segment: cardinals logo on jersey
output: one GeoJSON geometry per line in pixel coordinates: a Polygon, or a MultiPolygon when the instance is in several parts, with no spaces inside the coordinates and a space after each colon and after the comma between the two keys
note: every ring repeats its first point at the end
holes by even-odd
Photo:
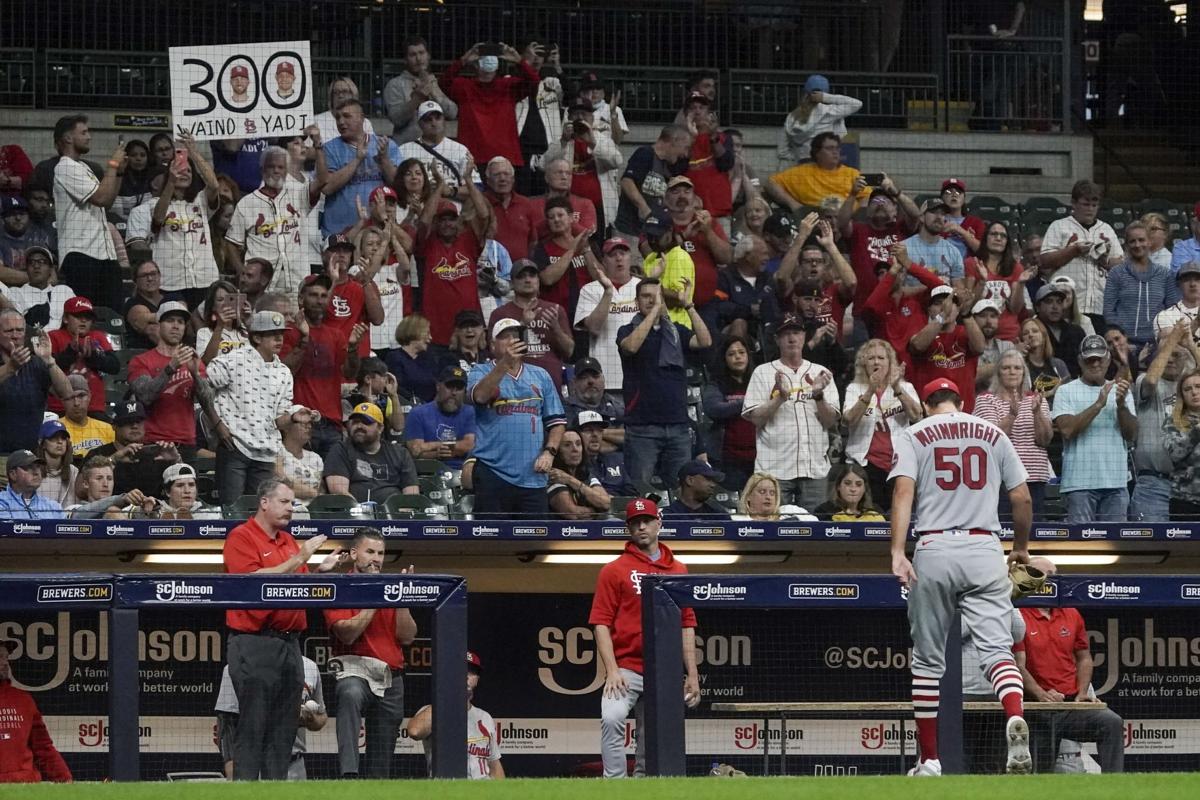
{"type": "Polygon", "coordinates": [[[349,303],[344,297],[337,295],[333,295],[330,299],[330,304],[333,310],[333,316],[336,318],[347,318],[351,316],[352,311],[349,303]]]}
{"type": "Polygon", "coordinates": [[[929,362],[940,369],[950,370],[965,367],[967,353],[955,342],[948,344],[937,339],[934,350],[928,357],[929,362]]]}
{"type": "Polygon", "coordinates": [[[473,262],[460,252],[455,252],[453,256],[454,262],[452,266],[444,256],[430,271],[437,278],[448,281],[454,281],[470,277],[472,273],[473,262]]]}

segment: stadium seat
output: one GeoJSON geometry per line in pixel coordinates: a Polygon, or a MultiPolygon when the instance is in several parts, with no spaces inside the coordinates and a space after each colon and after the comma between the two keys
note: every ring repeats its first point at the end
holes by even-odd
{"type": "Polygon", "coordinates": [[[452,506],[454,502],[454,492],[450,485],[438,475],[432,476],[422,476],[419,480],[419,486],[422,495],[427,497],[439,505],[452,506]]]}
{"type": "Polygon", "coordinates": [[[106,333],[114,350],[122,349],[126,331],[124,321],[119,312],[104,306],[94,306],[96,317],[96,329],[106,333]]]}
{"type": "Polygon", "coordinates": [[[255,495],[242,495],[233,503],[223,507],[222,512],[224,517],[230,519],[244,519],[256,513],[258,508],[258,497],[255,495]]]}
{"type": "Polygon", "coordinates": [[[143,349],[126,349],[114,347],[114,354],[117,358],[120,366],[117,376],[123,378],[127,376],[129,363],[136,357],[147,351],[143,349]]]}
{"type": "Polygon", "coordinates": [[[338,494],[321,494],[311,499],[307,504],[311,519],[348,519],[359,504],[357,500],[351,496],[338,494]]]}
{"type": "Polygon", "coordinates": [[[968,203],[968,209],[970,213],[983,219],[990,221],[1019,217],[1019,206],[998,196],[990,195],[979,195],[971,197],[968,203]]]}
{"type": "Polygon", "coordinates": [[[464,519],[472,519],[474,510],[474,494],[466,494],[459,498],[457,502],[454,506],[454,516],[464,519]]]}
{"type": "Polygon", "coordinates": [[[637,498],[630,496],[612,496],[610,503],[610,514],[613,518],[620,519],[624,519],[626,507],[629,502],[637,498]]]}
{"type": "Polygon", "coordinates": [[[1067,215],[1070,210],[1068,203],[1056,198],[1043,196],[1028,198],[1022,205],[1022,217],[1028,217],[1032,214],[1045,215],[1051,215],[1051,219],[1059,218],[1067,215]]]}
{"type": "Polygon", "coordinates": [[[1137,216],[1152,212],[1156,212],[1167,215],[1177,208],[1175,204],[1168,200],[1157,198],[1146,198],[1136,203],[1133,207],[1137,216]]]}
{"type": "Polygon", "coordinates": [[[419,476],[436,476],[448,483],[453,479],[453,471],[441,461],[434,459],[415,459],[415,466],[419,476]]]}
{"type": "Polygon", "coordinates": [[[429,498],[422,495],[411,495],[395,494],[386,499],[383,506],[387,519],[416,519],[420,520],[436,518],[440,514],[446,514],[446,508],[429,498]]]}

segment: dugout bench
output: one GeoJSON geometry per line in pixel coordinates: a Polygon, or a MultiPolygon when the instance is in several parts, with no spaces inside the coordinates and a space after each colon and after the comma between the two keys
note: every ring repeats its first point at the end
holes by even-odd
{"type": "MultiPolygon", "coordinates": [[[[780,721],[780,775],[787,775],[788,719],[804,719],[827,714],[840,714],[852,717],[880,717],[897,720],[899,724],[899,760],[900,774],[907,772],[906,724],[913,714],[913,704],[909,702],[721,702],[710,705],[713,712],[726,713],[753,714],[762,718],[764,729],[768,729],[771,720],[777,717],[780,721]]],[[[1107,703],[1097,702],[1083,704],[1072,702],[1026,702],[1024,706],[1027,720],[1040,714],[1107,709],[1107,703]]],[[[971,702],[962,702],[962,711],[972,713],[1000,713],[1004,709],[999,701],[971,702]]],[[[763,736],[763,776],[770,775],[771,736],[763,736]]],[[[1055,740],[1055,721],[1051,716],[1049,731],[1051,743],[1055,740]]]]}

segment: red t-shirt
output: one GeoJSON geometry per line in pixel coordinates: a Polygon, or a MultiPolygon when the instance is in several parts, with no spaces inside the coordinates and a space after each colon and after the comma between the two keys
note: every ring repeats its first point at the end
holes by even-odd
{"type": "MultiPolygon", "coordinates": [[[[988,276],[981,299],[993,299],[1001,308],[996,339],[1017,342],[1021,321],[1028,313],[1013,313],[1008,306],[1011,296],[1015,293],[1024,293],[1024,288],[1018,281],[1024,269],[1023,265],[1017,262],[1009,276],[1002,276],[989,270],[988,276]]],[[[970,258],[965,264],[966,276],[978,275],[978,259],[970,258]]]]}
{"type": "MultiPolygon", "coordinates": [[[[756,456],[757,430],[753,423],[741,416],[736,416],[725,421],[724,430],[722,438],[722,453],[725,458],[740,461],[753,461],[756,456]]],[[[744,391],[732,393],[725,393],[725,402],[739,401],[744,402],[744,391]]]]}
{"type": "Polygon", "coordinates": [[[732,188],[728,173],[719,170],[712,151],[713,146],[709,135],[700,135],[695,137],[689,157],[689,162],[686,175],[693,182],[695,194],[701,199],[704,208],[715,218],[731,216],[732,212],[732,188]]]}
{"type": "MultiPolygon", "coordinates": [[[[67,374],[81,374],[86,377],[90,392],[89,412],[102,412],[106,410],[106,397],[104,381],[100,373],[88,366],[80,357],[66,370],[67,374]]],[[[52,347],[52,354],[56,355],[67,349],[75,338],[61,328],[48,332],[52,347]]],[[[112,347],[104,333],[92,329],[87,335],[95,348],[112,352],[112,347]]],[[[61,415],[66,411],[61,400],[53,392],[47,396],[47,409],[61,415]]]]}
{"type": "Polygon", "coordinates": [[[590,201],[594,208],[603,208],[604,202],[594,156],[585,142],[577,140],[574,143],[574,157],[572,161],[572,169],[573,175],[571,187],[572,193],[590,201]]]}
{"type": "Polygon", "coordinates": [[[396,608],[377,608],[371,620],[357,639],[349,645],[343,644],[337,636],[331,634],[334,622],[348,620],[360,613],[361,609],[332,609],[323,611],[324,621],[331,631],[330,639],[333,649],[333,656],[349,654],[374,658],[385,662],[393,670],[402,669],[405,663],[403,650],[395,635],[396,608]]]}
{"type": "Polygon", "coordinates": [[[857,287],[854,300],[855,309],[862,307],[878,281],[875,272],[875,264],[879,262],[889,262],[891,258],[890,246],[907,238],[912,233],[907,225],[898,220],[880,232],[867,223],[854,221],[850,235],[847,240],[850,250],[850,262],[857,279],[857,287]]]}
{"type": "MultiPolygon", "coordinates": [[[[547,302],[554,303],[565,308],[571,308],[577,301],[580,288],[593,280],[587,269],[587,260],[585,255],[581,254],[572,258],[571,264],[555,284],[540,286],[540,297],[547,302]]],[[[544,239],[533,252],[533,260],[541,265],[552,263],[566,252],[566,248],[551,239],[544,239]]]]}
{"type": "Polygon", "coordinates": [[[1021,608],[1020,612],[1026,624],[1026,634],[1023,640],[1015,644],[1014,651],[1026,653],[1026,666],[1035,681],[1045,690],[1055,690],[1070,698],[1078,693],[1077,669],[1074,652],[1089,649],[1086,626],[1080,613],[1075,608],[1051,608],[1049,619],[1039,613],[1039,609],[1021,608]]]}
{"type": "MultiPolygon", "coordinates": [[[[703,306],[713,299],[717,287],[718,265],[702,232],[697,231],[692,238],[683,240],[682,247],[692,259],[695,269],[695,285],[693,301],[696,306],[703,306]]],[[[710,228],[723,240],[728,241],[726,234],[715,218],[715,214],[710,228]]],[[[675,224],[673,229],[682,235],[686,226],[675,224]]]]}
{"type": "MultiPolygon", "coordinates": [[[[171,442],[187,446],[194,446],[196,442],[196,429],[194,407],[194,381],[190,371],[181,365],[170,378],[158,397],[147,409],[147,418],[145,422],[145,442],[171,442]]],[[[128,371],[129,383],[142,376],[155,377],[165,369],[171,358],[155,350],[150,350],[130,360],[128,371]]],[[[198,373],[206,378],[206,367],[201,361],[198,365],[198,373]]]]}
{"type": "MultiPolygon", "coordinates": [[[[675,559],[669,547],[660,542],[659,546],[661,553],[658,561],[651,561],[629,541],[622,556],[603,567],[600,572],[589,617],[589,625],[607,625],[610,629],[615,659],[619,667],[641,674],[643,670],[641,599],[641,578],[647,574],[687,574],[687,567],[675,559]]],[[[696,627],[696,618],[693,609],[687,608],[681,610],[682,627],[696,627]]]]}
{"type": "MultiPolygon", "coordinates": [[[[311,326],[301,367],[294,375],[293,402],[316,410],[337,427],[342,427],[341,386],[344,380],[342,369],[347,356],[348,338],[339,330],[326,322],[317,326],[311,326]]],[[[300,333],[295,327],[289,327],[285,332],[284,342],[279,358],[285,358],[293,351],[300,339],[300,333]]]]}
{"type": "Polygon", "coordinates": [[[928,382],[938,378],[945,378],[955,382],[961,393],[964,413],[972,413],[975,399],[975,380],[978,355],[971,352],[965,327],[960,324],[952,332],[939,332],[925,353],[913,353],[913,364],[917,374],[916,386],[923,386],[928,382]]]}
{"type": "Polygon", "coordinates": [[[488,190],[485,194],[496,217],[495,240],[505,247],[513,262],[527,257],[532,246],[537,239],[536,235],[537,223],[544,218],[530,198],[514,193],[510,195],[509,203],[506,208],[497,196],[488,190]]]}
{"type": "MultiPolygon", "coordinates": [[[[958,225],[973,235],[974,238],[982,244],[984,241],[986,226],[984,222],[981,218],[969,215],[965,215],[962,222],[958,225]]],[[[945,232],[941,234],[941,238],[952,238],[962,243],[961,237],[949,232],[945,232]]],[[[946,221],[951,222],[948,216],[946,221]]]]}
{"type": "MultiPolygon", "coordinates": [[[[223,549],[224,571],[229,574],[243,574],[257,572],[261,568],[278,566],[301,551],[297,543],[288,531],[278,531],[274,538],[269,537],[253,517],[230,531],[226,537],[223,549]]],[[[226,612],[226,625],[234,630],[244,632],[255,632],[268,629],[283,631],[304,631],[306,627],[306,612],[302,609],[280,610],[230,610],[226,612]]],[[[296,573],[308,573],[307,565],[301,564],[296,573]]]]}
{"type": "Polygon", "coordinates": [[[454,318],[460,310],[481,310],[478,293],[477,262],[481,252],[480,242],[470,228],[464,227],[457,238],[448,244],[434,234],[418,237],[416,250],[423,265],[422,280],[423,291],[422,312],[430,321],[432,342],[447,347],[454,330],[454,318]]]}
{"type": "MultiPolygon", "coordinates": [[[[528,326],[534,339],[528,345],[526,361],[547,371],[554,382],[556,388],[561,390],[563,365],[563,361],[551,345],[552,337],[549,323],[538,315],[528,326]]],[[[515,319],[524,323],[524,310],[513,301],[499,307],[493,311],[488,322],[488,330],[492,329],[496,322],[502,319],[515,319]]],[[[560,305],[542,300],[538,300],[538,310],[544,307],[551,308],[556,315],[559,329],[570,332],[571,328],[569,318],[565,309],[560,305]]]]}
{"type": "MultiPolygon", "coordinates": [[[[355,324],[360,322],[369,325],[370,323],[365,311],[365,291],[362,285],[352,278],[348,278],[340,284],[334,287],[329,296],[324,324],[341,331],[347,341],[355,324]]],[[[369,330],[360,340],[358,350],[360,357],[368,357],[371,351],[369,330]]]]}
{"type": "MultiPolygon", "coordinates": [[[[597,218],[596,207],[591,200],[573,193],[569,193],[568,198],[572,208],[572,220],[571,235],[574,236],[585,230],[597,228],[597,218]]],[[[544,240],[550,236],[548,225],[544,217],[544,209],[547,197],[539,197],[530,199],[535,207],[537,215],[536,236],[538,241],[544,240]]]]}

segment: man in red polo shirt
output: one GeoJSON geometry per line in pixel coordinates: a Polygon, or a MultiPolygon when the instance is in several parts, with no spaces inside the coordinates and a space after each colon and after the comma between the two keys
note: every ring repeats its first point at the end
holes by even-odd
{"type": "Polygon", "coordinates": [[[196,441],[195,401],[199,402],[212,419],[216,417],[213,391],[207,381],[206,367],[194,349],[182,343],[191,315],[185,304],[179,301],[167,301],[158,308],[156,315],[159,335],[156,347],[136,357],[129,363],[128,378],[131,390],[147,409],[144,442],[171,442],[176,444],[185,460],[194,456],[196,441]]]}
{"type": "MultiPolygon", "coordinates": [[[[226,623],[231,632],[227,647],[228,666],[241,711],[234,743],[234,780],[286,780],[305,678],[298,636],[306,629],[306,612],[302,609],[278,610],[227,610],[226,623]]],[[[307,562],[327,539],[323,534],[308,539],[300,546],[286,529],[291,520],[295,495],[287,480],[271,477],[259,485],[257,510],[254,516],[228,533],[223,549],[224,571],[230,574],[277,574],[308,573],[307,562]]],[[[318,567],[322,573],[333,569],[343,559],[341,550],[327,556],[318,567]]]]}
{"type": "MultiPolygon", "coordinates": [[[[1026,624],[1025,638],[1014,645],[1014,653],[1025,684],[1027,697],[1042,702],[1073,702],[1085,705],[1098,702],[1092,690],[1093,659],[1090,654],[1087,628],[1080,613],[1075,608],[1021,608],[1020,612],[1026,624]]],[[[1097,759],[1103,773],[1123,771],[1125,725],[1123,719],[1110,709],[1092,708],[1066,712],[1053,712],[1050,722],[1058,738],[1038,737],[1038,763],[1046,765],[1058,750],[1058,739],[1065,738],[1085,742],[1096,742],[1097,759]]]]}
{"type": "MultiPolygon", "coordinates": [[[[325,621],[332,635],[333,653],[340,665],[340,671],[336,671],[337,731],[340,772],[343,778],[354,777],[384,779],[393,777],[393,755],[403,719],[403,669],[405,661],[402,647],[412,644],[418,628],[407,608],[333,609],[324,611],[325,621]],[[365,716],[366,747],[360,770],[359,731],[365,716]]],[[[380,574],[386,549],[382,532],[374,527],[357,528],[350,547],[351,574],[380,574]]],[[[411,566],[400,573],[407,574],[414,570],[411,566]]]]}
{"type": "Polygon", "coordinates": [[[538,222],[542,217],[535,203],[529,198],[514,191],[515,173],[512,161],[498,155],[487,163],[485,173],[486,197],[496,218],[496,226],[493,238],[506,248],[513,262],[527,257],[537,238],[536,233],[538,222]]]}
{"type": "Polygon", "coordinates": [[[366,337],[367,327],[360,323],[353,325],[349,337],[330,321],[326,313],[331,286],[330,277],[323,275],[308,275],[302,282],[299,294],[300,316],[286,331],[280,357],[294,377],[293,401],[321,413],[321,418],[312,431],[311,448],[323,458],[334,444],[342,438],[342,419],[341,390],[342,382],[355,382],[360,362],[357,345],[366,337]]]}
{"type": "MultiPolygon", "coordinates": [[[[327,325],[340,330],[347,338],[355,326],[360,323],[368,326],[384,324],[384,312],[378,287],[362,263],[353,263],[355,246],[345,234],[336,234],[329,237],[324,256],[325,269],[331,284],[325,316],[327,325]]],[[[369,337],[363,337],[358,344],[359,357],[368,357],[371,352],[369,337]]],[[[377,195],[386,191],[395,194],[391,187],[380,187],[372,193],[372,203],[377,202],[377,195]]]]}
{"type": "MultiPolygon", "coordinates": [[[[629,712],[638,705],[643,689],[643,668],[641,598],[641,578],[648,574],[687,574],[687,569],[659,539],[661,523],[656,502],[640,498],[629,501],[626,508],[626,528],[629,539],[622,555],[602,568],[599,575],[588,623],[594,626],[597,651],[606,669],[606,675],[601,707],[602,721],[601,747],[605,778],[627,777],[627,764],[624,751],[626,722],[629,712]]],[[[685,677],[683,701],[690,708],[696,707],[701,699],[695,655],[695,613],[689,608],[681,611],[685,677]]],[[[638,736],[636,774],[641,774],[646,742],[638,736]]],[[[643,730],[639,714],[638,733],[643,730]]]]}

